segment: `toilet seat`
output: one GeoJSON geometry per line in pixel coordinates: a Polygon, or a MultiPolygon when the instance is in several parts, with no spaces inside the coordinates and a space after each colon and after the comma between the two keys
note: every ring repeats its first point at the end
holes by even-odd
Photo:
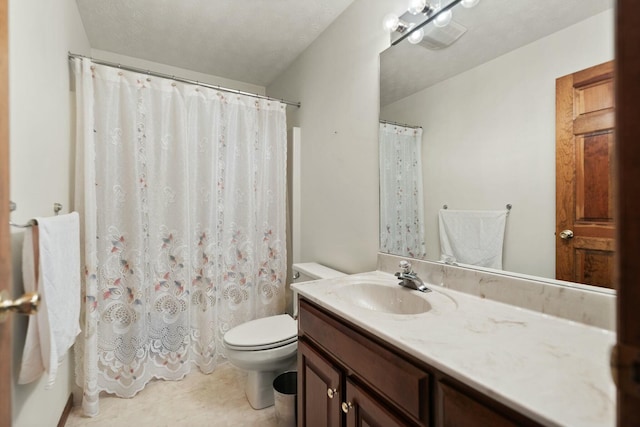
{"type": "Polygon", "coordinates": [[[224,345],[227,349],[242,351],[252,351],[272,349],[290,344],[297,341],[297,324],[295,320],[287,314],[272,316],[253,320],[240,325],[228,331],[224,336],[224,345]]]}

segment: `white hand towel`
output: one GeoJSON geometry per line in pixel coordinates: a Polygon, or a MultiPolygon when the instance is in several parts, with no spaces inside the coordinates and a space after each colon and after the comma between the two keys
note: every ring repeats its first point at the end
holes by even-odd
{"type": "MultiPolygon", "coordinates": [[[[20,374],[18,383],[24,383],[36,380],[43,371],[47,373],[47,380],[45,388],[51,388],[55,381],[58,367],[80,331],[79,323],[80,307],[80,259],[79,236],[79,215],[74,212],[69,214],[45,218],[37,218],[39,233],[39,272],[37,287],[41,300],[37,315],[30,318],[20,374]]],[[[28,230],[25,234],[25,246],[23,250],[23,269],[27,270],[25,277],[33,276],[33,242],[29,235],[32,233],[28,230]]]]}
{"type": "Polygon", "coordinates": [[[440,209],[439,214],[439,225],[441,252],[442,259],[453,258],[456,262],[473,265],[498,269],[502,269],[502,259],[507,210],[493,211],[451,210],[440,209]]]}

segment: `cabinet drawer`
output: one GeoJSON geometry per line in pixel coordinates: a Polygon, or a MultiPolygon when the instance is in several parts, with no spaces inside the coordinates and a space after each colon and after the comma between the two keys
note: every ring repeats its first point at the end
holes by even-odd
{"type": "Polygon", "coordinates": [[[348,374],[357,376],[359,380],[387,399],[391,404],[422,425],[429,425],[430,389],[430,375],[389,350],[354,330],[337,319],[301,298],[299,314],[299,333],[316,343],[330,353],[343,364],[348,374]]]}
{"type": "Polygon", "coordinates": [[[437,386],[441,401],[441,412],[439,415],[440,421],[436,424],[440,427],[470,427],[481,426],[504,427],[539,427],[539,425],[531,420],[483,396],[472,396],[464,392],[453,385],[449,383],[449,379],[444,381],[438,381],[437,386]]]}

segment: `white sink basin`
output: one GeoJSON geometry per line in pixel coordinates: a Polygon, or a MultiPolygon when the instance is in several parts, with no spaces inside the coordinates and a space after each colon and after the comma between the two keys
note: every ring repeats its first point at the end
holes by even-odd
{"type": "Polygon", "coordinates": [[[389,285],[364,282],[346,285],[342,287],[336,292],[343,301],[361,308],[378,312],[403,315],[411,315],[425,313],[434,309],[449,308],[455,309],[457,305],[454,300],[449,297],[438,292],[431,292],[425,293],[400,286],[396,284],[389,285]]]}

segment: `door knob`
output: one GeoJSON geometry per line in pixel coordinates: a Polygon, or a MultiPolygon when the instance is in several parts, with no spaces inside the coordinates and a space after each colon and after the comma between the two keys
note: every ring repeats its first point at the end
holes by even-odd
{"type": "Polygon", "coordinates": [[[26,293],[22,296],[14,300],[8,299],[8,295],[6,291],[2,291],[0,294],[0,322],[2,322],[6,319],[8,312],[15,312],[21,314],[31,315],[36,313],[39,304],[40,298],[37,293],[26,293]]]}
{"type": "Polygon", "coordinates": [[[342,411],[346,414],[348,413],[353,406],[351,402],[343,402],[341,405],[342,411]]]}
{"type": "Polygon", "coordinates": [[[327,390],[327,394],[330,399],[333,399],[336,394],[338,393],[337,389],[334,389],[330,388],[327,390]]]}
{"type": "Polygon", "coordinates": [[[567,230],[563,230],[560,234],[560,238],[567,240],[573,238],[574,236],[574,234],[572,230],[566,229],[567,230]]]}

